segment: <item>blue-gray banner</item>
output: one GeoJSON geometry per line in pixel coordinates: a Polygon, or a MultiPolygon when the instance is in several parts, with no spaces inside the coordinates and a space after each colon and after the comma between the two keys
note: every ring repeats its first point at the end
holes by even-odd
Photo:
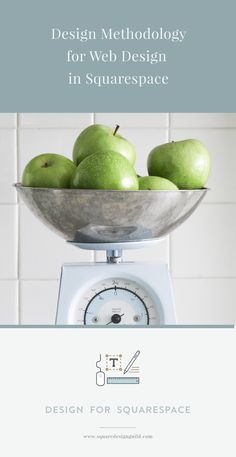
{"type": "Polygon", "coordinates": [[[236,5],[234,0],[215,1],[211,0],[190,1],[186,0],[147,0],[140,2],[136,0],[123,0],[115,1],[103,0],[95,1],[69,0],[61,2],[57,0],[41,1],[24,0],[16,1],[1,1],[0,30],[0,112],[7,112],[147,112],[180,111],[234,112],[236,107],[235,81],[236,77],[235,45],[235,27],[236,5]]]}

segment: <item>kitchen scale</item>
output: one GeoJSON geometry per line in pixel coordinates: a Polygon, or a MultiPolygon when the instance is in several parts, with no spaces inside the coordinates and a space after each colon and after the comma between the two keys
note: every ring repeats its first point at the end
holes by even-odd
{"type": "Polygon", "coordinates": [[[152,326],[176,324],[176,319],[171,280],[167,265],[156,262],[127,262],[122,259],[123,250],[151,247],[165,237],[191,215],[205,195],[208,189],[159,191],[116,191],[108,190],[31,188],[16,184],[24,201],[34,214],[68,242],[82,249],[106,251],[107,262],[95,262],[66,264],[62,266],[56,321],[57,325],[99,326],[118,327],[123,325],[152,326]]]}
{"type": "Polygon", "coordinates": [[[149,325],[174,324],[176,321],[172,291],[169,273],[166,265],[153,262],[122,262],[122,249],[142,248],[155,242],[141,242],[113,243],[78,243],[79,248],[94,250],[106,250],[107,256],[107,262],[71,264],[62,266],[62,270],[56,324],[83,325],[140,325],[144,326],[149,325]]]}

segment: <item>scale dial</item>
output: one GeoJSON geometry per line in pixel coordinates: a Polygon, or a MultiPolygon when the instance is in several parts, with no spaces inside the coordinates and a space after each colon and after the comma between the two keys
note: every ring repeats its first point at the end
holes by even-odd
{"type": "Polygon", "coordinates": [[[96,283],[88,289],[77,299],[74,307],[72,307],[70,315],[70,322],[79,325],[105,325],[109,326],[128,325],[155,325],[159,324],[159,317],[155,306],[151,297],[147,291],[135,281],[124,278],[108,278],[96,283]]]}

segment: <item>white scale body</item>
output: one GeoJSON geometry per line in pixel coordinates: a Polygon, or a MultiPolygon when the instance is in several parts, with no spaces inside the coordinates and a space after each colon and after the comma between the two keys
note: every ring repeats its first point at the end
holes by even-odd
{"type": "Polygon", "coordinates": [[[171,280],[167,265],[155,262],[124,262],[118,263],[107,262],[66,264],[62,267],[56,322],[57,325],[98,326],[115,326],[130,325],[147,326],[172,325],[176,324],[176,317],[171,280]]]}

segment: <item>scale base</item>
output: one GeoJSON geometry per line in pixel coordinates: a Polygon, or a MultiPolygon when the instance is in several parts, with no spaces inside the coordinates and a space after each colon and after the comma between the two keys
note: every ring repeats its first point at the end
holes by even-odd
{"type": "MultiPolygon", "coordinates": [[[[155,262],[122,262],[117,264],[109,263],[89,263],[67,264],[62,267],[56,322],[56,325],[79,325],[77,326],[89,325],[82,316],[88,307],[91,300],[88,291],[94,290],[95,296],[97,292],[93,287],[96,283],[117,278],[122,278],[127,282],[136,282],[151,298],[152,306],[155,310],[158,319],[151,318],[147,325],[176,325],[176,319],[172,285],[170,275],[166,264],[162,264],[155,262]],[[80,311],[81,317],[77,318],[80,311]]],[[[98,327],[105,325],[94,321],[93,324],[98,327]]],[[[116,327],[123,325],[122,320],[116,327]]],[[[134,321],[131,326],[135,325],[134,321]]]]}

